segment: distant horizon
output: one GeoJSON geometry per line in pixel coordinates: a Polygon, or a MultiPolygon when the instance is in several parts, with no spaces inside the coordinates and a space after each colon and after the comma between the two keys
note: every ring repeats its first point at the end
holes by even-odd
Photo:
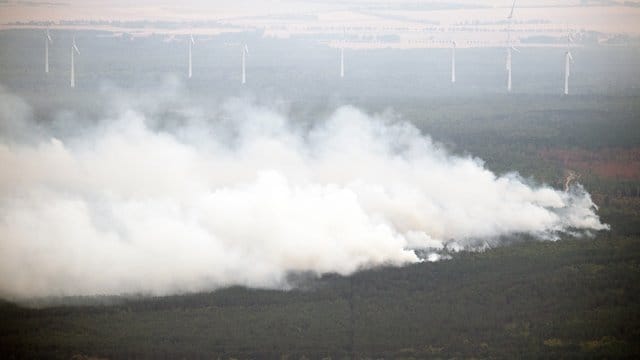
{"type": "MultiPolygon", "coordinates": [[[[66,22],[99,22],[103,21],[122,22],[172,22],[190,24],[205,21],[219,21],[229,27],[238,27],[244,29],[277,29],[293,34],[304,32],[306,27],[323,30],[329,27],[365,27],[378,31],[388,31],[393,28],[412,27],[419,29],[430,23],[444,29],[475,25],[482,25],[490,21],[498,22],[507,18],[512,2],[508,0],[413,1],[396,4],[351,0],[344,2],[329,0],[305,1],[296,0],[264,1],[247,0],[210,2],[198,0],[152,2],[144,0],[134,2],[89,0],[47,1],[10,1],[0,2],[0,28],[34,25],[38,23],[52,23],[56,25],[66,22]]],[[[640,1],[563,1],[549,0],[545,1],[517,1],[513,18],[514,30],[524,23],[543,22],[556,27],[569,28],[581,31],[593,31],[610,34],[640,35],[640,1]]]]}

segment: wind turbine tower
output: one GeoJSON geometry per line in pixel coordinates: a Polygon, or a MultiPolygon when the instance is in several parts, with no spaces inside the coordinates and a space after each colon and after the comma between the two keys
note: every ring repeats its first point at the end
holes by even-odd
{"type": "Polygon", "coordinates": [[[511,47],[508,47],[507,50],[506,64],[507,78],[507,91],[510,92],[512,91],[512,56],[511,47]]]}
{"type": "Polygon", "coordinates": [[[193,36],[194,35],[190,35],[190,38],[188,44],[188,77],[189,79],[192,78],[192,47],[195,43],[193,36]]]}
{"type": "Polygon", "coordinates": [[[512,51],[518,51],[511,43],[511,27],[515,6],[516,0],[514,0],[512,6],[509,16],[507,17],[508,21],[507,38],[507,49],[506,60],[507,82],[507,91],[510,92],[512,91],[512,51]]]}
{"type": "Polygon", "coordinates": [[[245,84],[246,82],[246,56],[248,55],[249,49],[248,51],[248,47],[245,43],[242,49],[242,84],[245,84]]]}
{"type": "Polygon", "coordinates": [[[564,95],[568,95],[569,93],[569,81],[571,70],[571,64],[573,64],[574,60],[570,50],[571,42],[572,42],[572,38],[570,33],[568,33],[567,38],[567,49],[565,53],[565,65],[564,88],[564,95]]]}
{"type": "Polygon", "coordinates": [[[52,39],[50,35],[49,29],[47,29],[45,33],[45,73],[49,73],[49,44],[52,43],[52,39]]]}
{"type": "Polygon", "coordinates": [[[343,29],[343,38],[341,43],[340,52],[340,77],[343,78],[344,78],[344,47],[346,39],[345,40],[346,33],[346,29],[343,29]]]}
{"type": "Polygon", "coordinates": [[[75,41],[75,36],[72,41],[71,53],[71,57],[70,78],[70,86],[71,88],[75,88],[75,73],[74,60],[75,53],[80,54],[80,53],[75,41]]]}
{"type": "Polygon", "coordinates": [[[344,78],[344,47],[341,47],[341,52],[340,69],[340,77],[343,78],[344,78]]]}
{"type": "Polygon", "coordinates": [[[452,51],[451,70],[451,82],[454,83],[456,82],[456,49],[457,45],[455,41],[452,41],[452,51]]]}

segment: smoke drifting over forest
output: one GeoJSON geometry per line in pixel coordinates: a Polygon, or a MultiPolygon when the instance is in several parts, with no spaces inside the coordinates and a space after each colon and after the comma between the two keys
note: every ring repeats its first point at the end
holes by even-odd
{"type": "Polygon", "coordinates": [[[608,228],[600,222],[589,194],[578,185],[565,192],[526,181],[514,173],[498,176],[486,168],[480,159],[453,155],[409,124],[390,115],[369,114],[350,106],[339,107],[330,115],[308,124],[272,108],[233,98],[221,104],[215,115],[191,105],[178,108],[179,121],[167,120],[160,105],[178,95],[170,91],[134,101],[122,95],[109,102],[112,107],[102,119],[76,119],[84,131],[65,132],[64,120],[47,126],[33,119],[28,104],[3,90],[0,94],[0,230],[0,295],[7,298],[132,293],[167,294],[211,289],[234,284],[256,287],[287,288],[287,275],[293,272],[349,274],[359,269],[383,265],[401,265],[420,261],[416,249],[433,260],[448,252],[500,246],[508,235],[527,234],[541,240],[555,240],[562,232],[578,235],[608,228]]]}

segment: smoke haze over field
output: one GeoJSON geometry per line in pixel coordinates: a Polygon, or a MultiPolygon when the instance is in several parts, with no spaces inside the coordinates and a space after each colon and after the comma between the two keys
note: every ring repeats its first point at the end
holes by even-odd
{"type": "Polygon", "coordinates": [[[287,288],[287,274],[297,272],[350,274],[358,269],[383,265],[400,265],[421,261],[413,250],[423,250],[435,259],[441,254],[462,249],[477,250],[500,245],[508,235],[529,234],[540,240],[554,240],[562,233],[580,234],[608,228],[599,221],[589,195],[579,185],[566,192],[528,183],[516,174],[499,176],[486,169],[480,159],[452,155],[408,123],[387,115],[372,115],[350,106],[339,107],[329,117],[307,124],[278,111],[240,99],[229,99],[213,115],[189,104],[175,109],[180,121],[168,121],[163,116],[161,103],[179,95],[173,92],[150,94],[133,103],[128,96],[112,97],[110,114],[103,119],[83,119],[84,131],[70,135],[55,126],[35,125],[26,102],[2,90],[0,94],[0,265],[0,296],[11,298],[50,296],[136,293],[167,294],[211,289],[236,284],[256,287],[287,288]]]}

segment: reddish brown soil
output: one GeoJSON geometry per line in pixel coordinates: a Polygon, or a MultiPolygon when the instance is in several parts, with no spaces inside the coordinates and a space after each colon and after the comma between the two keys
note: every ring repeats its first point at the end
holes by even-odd
{"type": "Polygon", "coordinates": [[[565,149],[553,148],[542,150],[538,153],[544,160],[558,162],[565,168],[574,170],[585,175],[590,174],[605,178],[609,178],[621,180],[640,180],[640,147],[626,149],[618,148],[609,148],[596,151],[592,151],[581,149],[565,149]]]}

